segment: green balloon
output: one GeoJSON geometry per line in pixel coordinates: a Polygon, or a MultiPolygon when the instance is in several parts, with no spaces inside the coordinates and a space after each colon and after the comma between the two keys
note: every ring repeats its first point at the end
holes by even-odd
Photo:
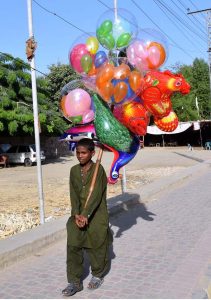
{"type": "Polygon", "coordinates": [[[115,40],[112,34],[107,34],[107,36],[100,36],[98,39],[101,45],[107,49],[112,50],[114,48],[115,44],[115,40]]]}
{"type": "Polygon", "coordinates": [[[76,124],[82,122],[83,117],[81,116],[83,115],[77,115],[79,116],[69,117],[70,122],[71,120],[73,124],[76,124]]]}
{"type": "Polygon", "coordinates": [[[129,33],[124,33],[120,35],[117,40],[116,45],[117,48],[120,48],[128,46],[129,43],[131,39],[131,34],[129,33]]]}
{"type": "Polygon", "coordinates": [[[111,21],[109,20],[105,20],[100,26],[98,29],[98,32],[100,36],[104,36],[112,31],[113,25],[111,21]]]}
{"type": "Polygon", "coordinates": [[[81,61],[81,66],[84,72],[87,73],[91,70],[92,64],[92,59],[90,55],[88,54],[86,54],[82,56],[81,61]]]}
{"type": "Polygon", "coordinates": [[[95,119],[94,121],[96,133],[98,138],[100,142],[108,145],[114,148],[119,151],[129,152],[131,147],[132,139],[132,138],[128,129],[117,120],[111,112],[109,108],[102,99],[95,94],[93,96],[93,100],[95,108],[95,119]]]}

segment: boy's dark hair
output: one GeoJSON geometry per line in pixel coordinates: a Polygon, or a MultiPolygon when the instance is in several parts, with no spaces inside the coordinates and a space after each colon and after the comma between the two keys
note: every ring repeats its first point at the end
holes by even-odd
{"type": "Polygon", "coordinates": [[[91,150],[91,152],[95,150],[95,145],[92,139],[87,138],[83,138],[77,142],[77,146],[75,147],[81,146],[86,147],[90,152],[91,150]]]}

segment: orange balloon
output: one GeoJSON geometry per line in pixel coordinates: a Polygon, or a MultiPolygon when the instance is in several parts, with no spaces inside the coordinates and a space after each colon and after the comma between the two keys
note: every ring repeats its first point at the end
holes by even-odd
{"type": "Polygon", "coordinates": [[[118,103],[122,101],[126,96],[128,91],[128,87],[126,83],[124,82],[118,82],[116,86],[114,88],[114,99],[116,103],[118,103]]]}
{"type": "Polygon", "coordinates": [[[140,91],[141,87],[141,83],[142,77],[140,72],[136,71],[132,71],[129,76],[129,84],[132,90],[136,93],[138,93],[140,91]]]}
{"type": "Polygon", "coordinates": [[[65,109],[65,104],[66,96],[63,96],[60,103],[60,107],[64,115],[67,116],[67,113],[65,109]]]}
{"type": "Polygon", "coordinates": [[[109,81],[110,82],[105,83],[98,91],[100,95],[105,101],[109,102],[110,99],[114,92],[114,88],[113,84],[109,81]]]}
{"type": "Polygon", "coordinates": [[[88,71],[88,76],[91,76],[96,75],[97,71],[97,70],[94,64],[93,64],[89,72],[88,71]]]}
{"type": "Polygon", "coordinates": [[[147,46],[148,56],[147,60],[148,64],[148,68],[151,69],[155,69],[159,67],[165,62],[166,56],[166,52],[164,48],[160,43],[156,42],[152,42],[147,46]]]}
{"type": "Polygon", "coordinates": [[[130,73],[130,69],[129,66],[123,63],[120,66],[116,67],[115,66],[114,73],[114,78],[117,79],[124,79],[128,77],[130,73]]]}
{"type": "Polygon", "coordinates": [[[96,84],[99,86],[97,87],[104,85],[102,84],[106,84],[104,83],[111,80],[112,78],[113,80],[114,72],[114,67],[113,65],[108,63],[108,64],[105,65],[101,68],[100,69],[98,73],[97,72],[96,80],[96,84]]]}

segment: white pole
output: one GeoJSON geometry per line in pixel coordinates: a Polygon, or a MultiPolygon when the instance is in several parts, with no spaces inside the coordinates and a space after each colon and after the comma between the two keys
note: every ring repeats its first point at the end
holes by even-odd
{"type": "Polygon", "coordinates": [[[121,178],[121,182],[122,194],[126,192],[127,191],[126,184],[126,170],[125,166],[121,169],[123,169],[123,173],[121,178]]]}
{"type": "MultiPolygon", "coordinates": [[[[38,187],[39,196],[40,212],[40,224],[44,224],[45,220],[44,209],[44,198],[43,194],[42,177],[41,161],[40,152],[40,146],[39,125],[38,110],[37,97],[36,76],[35,65],[35,61],[34,56],[30,62],[31,70],[32,94],[33,105],[34,123],[35,139],[36,151],[37,167],[38,187]]],[[[27,0],[28,18],[29,39],[33,37],[32,14],[32,2],[31,0],[27,0]]]]}
{"type": "Polygon", "coordinates": [[[115,17],[115,21],[117,21],[117,0],[114,0],[114,11],[115,17]]]}
{"type": "Polygon", "coordinates": [[[199,107],[198,102],[197,95],[195,98],[195,102],[198,114],[199,121],[198,119],[199,123],[200,140],[201,147],[203,150],[202,132],[201,134],[201,119],[199,107]]]}
{"type": "MultiPolygon", "coordinates": [[[[123,174],[121,179],[122,193],[125,193],[126,191],[126,171],[125,166],[121,169],[123,169],[123,174]]],[[[114,8],[115,20],[115,24],[117,21],[117,0],[114,0],[114,8]]],[[[116,55],[118,58],[118,55],[116,51],[116,55]]]]}

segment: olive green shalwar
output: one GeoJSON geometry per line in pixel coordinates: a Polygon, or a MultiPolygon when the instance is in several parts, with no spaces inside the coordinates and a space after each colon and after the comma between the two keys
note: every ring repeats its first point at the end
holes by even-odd
{"type": "Polygon", "coordinates": [[[102,277],[109,270],[109,245],[112,240],[112,237],[109,226],[109,219],[106,200],[107,178],[103,167],[100,164],[94,188],[86,208],[84,207],[89,191],[95,167],[95,163],[93,163],[87,173],[86,177],[82,181],[81,167],[79,163],[70,169],[70,192],[71,206],[72,208],[70,217],[67,223],[67,276],[68,282],[72,281],[78,283],[81,279],[83,271],[83,249],[86,249],[90,262],[93,276],[102,277]],[[76,225],[74,216],[77,214],[88,218],[88,224],[85,228],[80,228],[76,225]]]}

